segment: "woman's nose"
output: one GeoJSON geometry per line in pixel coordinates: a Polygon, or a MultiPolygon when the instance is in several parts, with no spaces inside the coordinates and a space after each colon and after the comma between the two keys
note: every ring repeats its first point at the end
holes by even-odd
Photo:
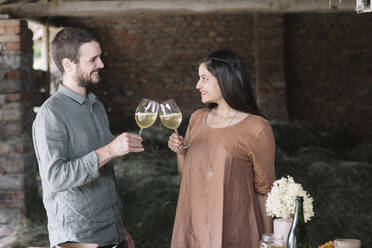
{"type": "Polygon", "coordinates": [[[198,81],[196,85],[196,89],[198,89],[198,91],[201,87],[201,80],[198,80],[198,81]]]}

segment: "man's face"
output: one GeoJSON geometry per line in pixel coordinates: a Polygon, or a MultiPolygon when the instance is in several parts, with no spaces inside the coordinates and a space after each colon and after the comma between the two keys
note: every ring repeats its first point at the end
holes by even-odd
{"type": "Polygon", "coordinates": [[[100,57],[101,55],[101,51],[99,43],[95,41],[91,41],[80,46],[79,51],[79,62],[78,62],[75,76],[80,86],[84,86],[84,87],[88,86],[92,84],[98,84],[100,81],[99,71],[105,67],[100,57]]]}

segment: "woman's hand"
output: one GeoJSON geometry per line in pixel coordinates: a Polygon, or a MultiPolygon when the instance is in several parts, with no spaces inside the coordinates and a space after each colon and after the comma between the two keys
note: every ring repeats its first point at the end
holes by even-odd
{"type": "Polygon", "coordinates": [[[169,137],[168,144],[169,149],[173,151],[173,152],[180,153],[184,151],[182,148],[182,147],[184,143],[184,138],[181,136],[175,133],[174,133],[169,137]]]}
{"type": "Polygon", "coordinates": [[[182,177],[182,170],[185,158],[185,151],[186,151],[183,137],[175,133],[173,133],[169,138],[168,142],[168,146],[170,150],[177,153],[178,165],[178,171],[180,176],[182,177]]]}

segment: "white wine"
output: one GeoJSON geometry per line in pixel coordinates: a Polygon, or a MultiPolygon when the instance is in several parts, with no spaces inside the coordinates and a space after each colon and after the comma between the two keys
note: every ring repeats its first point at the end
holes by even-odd
{"type": "Polygon", "coordinates": [[[136,113],[135,114],[135,120],[137,124],[140,128],[147,128],[151,126],[155,123],[157,116],[157,112],[153,113],[152,112],[144,113],[138,112],[136,113]]]}
{"type": "Polygon", "coordinates": [[[171,129],[177,129],[180,124],[182,120],[182,114],[180,113],[174,113],[165,115],[160,114],[160,119],[163,125],[168,128],[171,129]]]}

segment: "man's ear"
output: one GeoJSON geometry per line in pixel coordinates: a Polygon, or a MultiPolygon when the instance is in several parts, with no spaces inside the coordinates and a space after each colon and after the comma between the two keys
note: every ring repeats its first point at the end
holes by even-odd
{"type": "Polygon", "coordinates": [[[70,59],[66,58],[63,58],[62,61],[62,65],[64,69],[64,71],[68,72],[72,72],[74,71],[76,66],[75,63],[73,63],[70,59]]]}

